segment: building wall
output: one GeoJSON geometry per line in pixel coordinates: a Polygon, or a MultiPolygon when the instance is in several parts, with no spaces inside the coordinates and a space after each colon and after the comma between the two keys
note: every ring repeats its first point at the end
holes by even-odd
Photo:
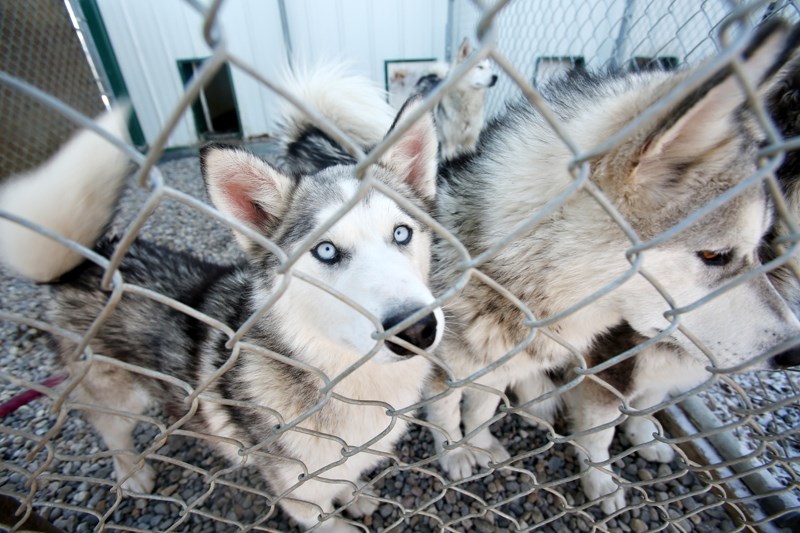
{"type": "MultiPolygon", "coordinates": [[[[285,3],[294,61],[312,64],[319,61],[345,59],[352,63],[355,70],[367,75],[384,86],[384,60],[408,58],[443,58],[446,41],[447,0],[386,0],[379,2],[368,0],[290,0],[285,3]]],[[[183,2],[156,0],[97,0],[110,38],[147,140],[151,144],[179,100],[183,87],[177,65],[177,60],[208,57],[211,52],[202,39],[202,17],[183,2]]],[[[220,21],[229,50],[273,81],[285,65],[287,56],[277,0],[229,0],[223,4],[220,21]]],[[[251,137],[270,133],[278,110],[279,98],[260,83],[236,68],[232,68],[233,81],[244,137],[251,137]]],[[[190,111],[185,113],[169,140],[170,147],[191,145],[199,141],[190,111]]]]}
{"type": "MultiPolygon", "coordinates": [[[[148,143],[152,143],[169,117],[183,92],[183,85],[177,65],[177,60],[203,58],[211,55],[211,51],[202,38],[202,16],[183,2],[164,2],[160,0],[139,0],[135,2],[112,0],[97,0],[111,41],[148,143]]],[[[285,57],[277,3],[252,0],[225,3],[220,16],[222,30],[230,52],[242,58],[266,76],[274,75],[280,63],[271,59],[285,57]]],[[[232,68],[232,75],[244,136],[260,135],[267,131],[268,118],[275,112],[277,101],[273,95],[238,69],[232,68]]],[[[198,139],[191,112],[186,112],[169,138],[168,147],[183,146],[197,143],[198,139]]]]}

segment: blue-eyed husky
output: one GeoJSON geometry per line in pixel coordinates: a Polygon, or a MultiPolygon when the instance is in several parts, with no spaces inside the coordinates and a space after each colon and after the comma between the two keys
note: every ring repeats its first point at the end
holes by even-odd
{"type": "MultiPolygon", "coordinates": [[[[432,234],[410,211],[375,189],[368,190],[342,217],[311,242],[304,241],[355,195],[361,183],[350,165],[337,165],[310,177],[299,171],[290,177],[246,151],[213,145],[202,150],[202,170],[211,200],[222,213],[251,229],[234,233],[249,260],[240,264],[216,265],[142,241],[132,244],[119,269],[123,283],[157,292],[205,314],[204,322],[147,297],[145,293],[126,291],[90,342],[91,352],[112,358],[90,363],[73,356],[75,341],[57,338],[61,359],[73,378],[82,377],[75,391],[76,400],[93,407],[84,411],[113,453],[117,480],[126,491],[149,492],[154,486],[153,470],[135,454],[131,434],[136,418],[153,401],[161,401],[176,418],[188,417],[182,427],[222,438],[210,439],[218,449],[240,465],[243,459],[261,469],[282,508],[305,528],[317,525],[319,514],[333,512],[335,500],[356,517],[377,507],[359,476],[374,467],[406,431],[407,423],[389,412],[416,404],[432,365],[421,351],[434,349],[443,333],[443,315],[427,285],[432,234]],[[228,348],[229,335],[207,324],[217,321],[234,330],[256,314],[241,344],[228,348]],[[288,255],[299,254],[296,262],[285,271],[277,255],[256,243],[255,234],[269,239],[288,255]],[[119,366],[115,361],[166,374],[171,380],[154,379],[119,366]],[[408,322],[386,343],[374,333],[408,322]],[[326,393],[320,389],[355,364],[361,363],[326,393]],[[204,390],[197,406],[184,402],[191,390],[204,390]],[[343,456],[344,447],[367,446],[366,452],[343,456]],[[305,276],[285,279],[291,271],[305,276]],[[344,295],[353,306],[335,296],[344,295]]],[[[83,132],[48,164],[28,175],[18,177],[0,191],[0,207],[73,239],[108,258],[119,241],[102,233],[110,219],[128,165],[117,149],[94,133],[83,132]]],[[[99,289],[103,269],[62,245],[0,218],[0,249],[3,260],[23,276],[39,281],[54,281],[52,319],[62,328],[83,335],[110,300],[110,293],[99,289]]],[[[420,210],[428,211],[434,199],[437,155],[433,119],[426,113],[366,174],[420,210]]],[[[325,92],[334,88],[353,97],[362,84],[337,74],[330,79],[316,78],[316,90],[303,95],[311,105],[323,104],[325,92]]],[[[318,524],[321,531],[359,530],[337,514],[318,524]]],[[[124,129],[124,113],[114,112],[101,123],[119,136],[124,129]]],[[[298,138],[313,128],[296,113],[287,119],[298,138]]],[[[357,117],[362,112],[355,97],[344,117],[357,117]]],[[[362,131],[360,142],[377,142],[375,130],[362,131]]],[[[318,108],[323,115],[331,117],[332,109],[318,108]]]]}

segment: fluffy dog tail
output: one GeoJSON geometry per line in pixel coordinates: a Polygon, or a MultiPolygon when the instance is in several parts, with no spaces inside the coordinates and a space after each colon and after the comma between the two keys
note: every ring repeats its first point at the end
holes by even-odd
{"type": "MultiPolygon", "coordinates": [[[[57,233],[86,247],[92,247],[110,221],[129,166],[128,159],[121,150],[91,130],[84,130],[79,132],[46,162],[28,173],[9,178],[0,188],[0,210],[12,214],[57,233]]],[[[50,282],[80,264],[85,257],[54,240],[7,219],[0,217],[0,260],[22,276],[38,282],[50,282]]],[[[98,124],[108,132],[127,141],[127,122],[129,107],[124,105],[98,117],[98,124]]]]}
{"type": "MultiPolygon", "coordinates": [[[[387,102],[385,91],[367,77],[352,73],[346,63],[334,63],[325,65],[297,67],[293,70],[287,69],[282,77],[284,88],[333,123],[356,143],[366,150],[380,141],[391,128],[396,112],[387,102]]],[[[333,164],[352,162],[352,158],[336,143],[319,129],[311,119],[289,102],[284,102],[278,122],[278,138],[281,144],[280,149],[279,165],[283,171],[292,175],[311,174],[333,164]]]]}
{"type": "MultiPolygon", "coordinates": [[[[352,73],[346,63],[332,63],[332,64],[309,67],[299,67],[287,71],[283,78],[285,88],[333,123],[362,146],[372,146],[381,140],[392,125],[396,113],[387,101],[385,91],[366,76],[352,73]]],[[[281,112],[284,135],[291,139],[297,139],[313,124],[306,115],[289,103],[285,101],[281,112]]]]}

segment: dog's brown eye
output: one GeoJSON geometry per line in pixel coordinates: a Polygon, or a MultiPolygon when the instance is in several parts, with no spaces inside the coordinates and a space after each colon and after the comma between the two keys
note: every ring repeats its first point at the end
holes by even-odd
{"type": "Polygon", "coordinates": [[[707,265],[712,266],[725,266],[732,260],[732,251],[724,251],[704,250],[697,252],[698,257],[707,265]]]}

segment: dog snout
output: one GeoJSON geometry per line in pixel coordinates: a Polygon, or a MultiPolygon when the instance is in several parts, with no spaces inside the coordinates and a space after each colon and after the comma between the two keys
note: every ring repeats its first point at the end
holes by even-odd
{"type": "Polygon", "coordinates": [[[498,76],[496,75],[492,75],[491,80],[489,84],[489,87],[493,87],[495,85],[498,80],[498,76]]]}
{"type": "MultiPolygon", "coordinates": [[[[405,329],[395,334],[395,336],[421,349],[426,349],[433,345],[436,339],[438,326],[438,321],[434,314],[430,313],[405,329]]],[[[406,313],[396,314],[384,320],[382,324],[385,331],[409,317],[414,311],[406,313]]],[[[386,343],[388,348],[397,355],[406,356],[415,354],[411,350],[387,340],[386,343]]]]}
{"type": "Polygon", "coordinates": [[[785,368],[789,367],[800,366],[800,347],[796,347],[790,349],[775,356],[771,360],[771,367],[776,368],[785,368]]]}

